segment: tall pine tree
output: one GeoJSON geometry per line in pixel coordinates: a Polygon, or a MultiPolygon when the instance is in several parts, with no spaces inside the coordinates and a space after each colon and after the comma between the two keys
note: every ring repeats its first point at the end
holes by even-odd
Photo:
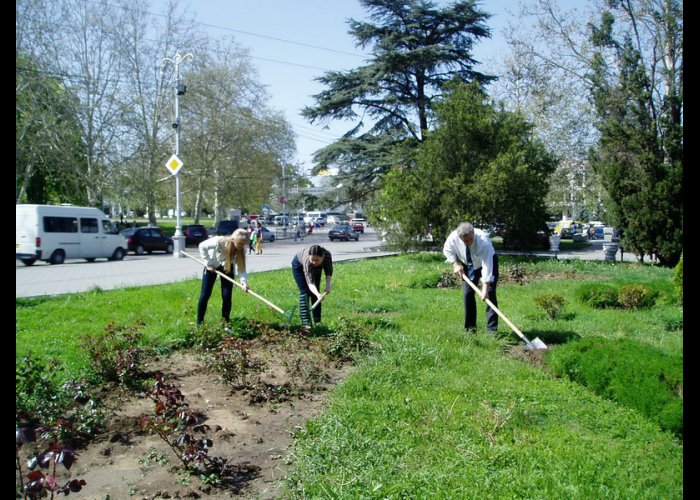
{"type": "MultiPolygon", "coordinates": [[[[591,152],[591,163],[609,194],[613,204],[612,222],[621,230],[621,247],[640,256],[654,254],[663,265],[675,265],[681,256],[683,236],[682,155],[682,19],[680,10],[671,8],[652,17],[660,22],[659,37],[664,43],[659,43],[659,52],[663,57],[655,59],[652,68],[656,68],[659,59],[664,61],[660,81],[654,81],[656,71],[650,71],[633,37],[624,35],[621,42],[614,38],[614,16],[608,12],[603,14],[600,25],[592,28],[592,42],[602,50],[595,54],[592,64],[592,93],[598,118],[597,127],[600,133],[598,148],[591,152]]],[[[628,10],[630,16],[635,14],[641,19],[641,13],[628,10]]],[[[623,8],[631,4],[623,2],[616,6],[623,8]]],[[[677,6],[677,2],[669,2],[668,7],[677,6]]]]}
{"type": "Polygon", "coordinates": [[[410,152],[424,137],[433,117],[433,101],[441,95],[443,85],[453,79],[465,82],[488,82],[494,78],[473,70],[476,62],[470,52],[479,38],[490,37],[490,31],[484,23],[490,15],[477,9],[475,0],[458,1],[444,8],[438,8],[434,2],[426,0],[361,0],[361,4],[370,12],[371,22],[350,21],[350,33],[362,48],[372,46],[372,58],[368,64],[346,72],[334,71],[316,79],[328,88],[315,96],[316,103],[301,112],[311,123],[332,120],[351,120],[357,122],[342,138],[315,153],[316,171],[335,165],[339,170],[339,181],[350,187],[350,198],[360,199],[377,188],[383,175],[395,164],[409,162],[410,152]]]}

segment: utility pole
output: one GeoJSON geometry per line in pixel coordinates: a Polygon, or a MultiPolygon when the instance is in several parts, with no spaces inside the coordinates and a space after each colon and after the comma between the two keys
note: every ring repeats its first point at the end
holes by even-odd
{"type": "MultiPolygon", "coordinates": [[[[186,60],[193,61],[193,56],[191,53],[181,56],[178,50],[174,58],[165,58],[161,61],[164,67],[168,62],[174,64],[176,77],[175,82],[175,88],[174,119],[172,126],[175,130],[175,151],[174,156],[179,160],[180,150],[179,142],[180,136],[179,96],[185,94],[186,90],[186,86],[180,83],[180,63],[186,60]]],[[[176,230],[173,238],[174,244],[174,258],[182,258],[180,251],[184,250],[184,237],[181,230],[181,215],[180,192],[180,169],[181,163],[174,173],[176,180],[176,230]]]]}

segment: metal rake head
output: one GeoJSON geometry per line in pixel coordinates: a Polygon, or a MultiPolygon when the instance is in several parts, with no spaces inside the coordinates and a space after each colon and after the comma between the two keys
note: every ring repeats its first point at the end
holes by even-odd
{"type": "Polygon", "coordinates": [[[291,321],[296,311],[297,307],[295,304],[289,312],[285,312],[284,315],[287,320],[287,326],[289,326],[291,325],[291,321]]]}

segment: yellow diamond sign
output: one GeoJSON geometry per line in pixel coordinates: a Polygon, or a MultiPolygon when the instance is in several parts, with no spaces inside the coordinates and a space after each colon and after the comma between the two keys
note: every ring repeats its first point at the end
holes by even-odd
{"type": "Polygon", "coordinates": [[[177,157],[174,153],[166,163],[166,167],[174,176],[180,170],[183,165],[182,161],[177,157]]]}

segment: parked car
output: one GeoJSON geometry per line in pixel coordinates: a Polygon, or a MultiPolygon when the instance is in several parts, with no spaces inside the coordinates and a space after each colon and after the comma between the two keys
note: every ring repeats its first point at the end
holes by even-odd
{"type": "Polygon", "coordinates": [[[366,219],[362,218],[354,218],[350,220],[350,226],[351,224],[353,230],[358,231],[356,232],[364,233],[364,231],[366,223],[366,219]]]}
{"type": "Polygon", "coordinates": [[[188,225],[183,227],[183,233],[185,237],[185,245],[198,245],[202,241],[206,240],[209,236],[206,227],[200,224],[194,225],[188,225]]]}
{"type": "Polygon", "coordinates": [[[267,228],[263,226],[261,227],[262,231],[263,242],[274,242],[276,238],[275,233],[271,231],[267,228]]]}
{"type": "Polygon", "coordinates": [[[155,251],[164,251],[165,253],[172,254],[174,249],[173,239],[165,235],[159,227],[138,227],[136,228],[127,228],[120,233],[127,238],[128,251],[132,251],[137,255],[141,255],[145,252],[149,254],[155,251]]]}
{"type": "Polygon", "coordinates": [[[328,236],[331,242],[337,239],[344,241],[349,241],[350,239],[359,240],[359,232],[355,230],[351,225],[347,224],[341,224],[333,226],[329,231],[328,236]]]}
{"type": "Polygon", "coordinates": [[[590,225],[587,231],[589,239],[603,240],[605,238],[604,229],[604,225],[600,224],[590,225]]]}
{"type": "Polygon", "coordinates": [[[329,225],[348,224],[350,219],[346,216],[333,214],[334,215],[328,215],[326,219],[326,223],[329,225]]]}
{"type": "Polygon", "coordinates": [[[225,236],[231,235],[237,228],[238,230],[239,225],[238,221],[234,220],[222,220],[217,224],[216,231],[216,235],[220,235],[225,236]]]}
{"type": "Polygon", "coordinates": [[[536,236],[537,242],[539,246],[543,249],[547,250],[551,247],[550,243],[549,238],[552,233],[547,225],[544,225],[542,229],[537,231],[536,236]]]}

